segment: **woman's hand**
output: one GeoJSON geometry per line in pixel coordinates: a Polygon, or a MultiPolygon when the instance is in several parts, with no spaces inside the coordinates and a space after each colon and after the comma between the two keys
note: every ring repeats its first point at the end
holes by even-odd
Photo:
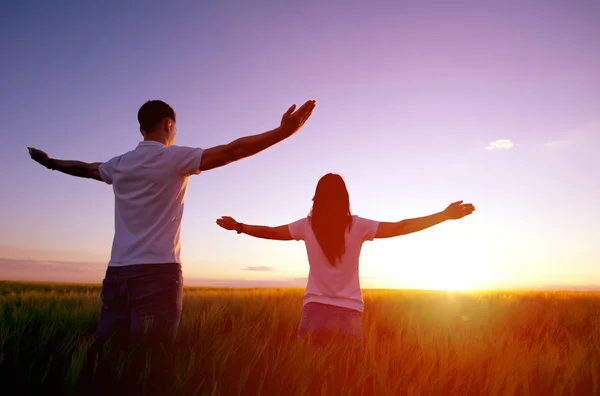
{"type": "Polygon", "coordinates": [[[238,224],[238,222],[231,217],[227,216],[222,216],[221,218],[216,221],[216,224],[223,228],[227,230],[235,230],[238,224]]]}

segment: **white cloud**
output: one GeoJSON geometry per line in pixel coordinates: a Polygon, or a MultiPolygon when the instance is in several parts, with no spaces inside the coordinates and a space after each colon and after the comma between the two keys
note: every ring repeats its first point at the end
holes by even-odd
{"type": "Polygon", "coordinates": [[[486,150],[503,149],[507,150],[513,148],[514,146],[513,142],[507,139],[500,139],[489,143],[485,148],[486,150]]]}

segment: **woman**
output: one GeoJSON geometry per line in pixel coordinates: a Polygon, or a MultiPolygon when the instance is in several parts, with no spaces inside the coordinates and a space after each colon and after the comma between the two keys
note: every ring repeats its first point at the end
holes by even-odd
{"type": "Polygon", "coordinates": [[[342,338],[358,344],[361,351],[363,347],[363,338],[362,313],[364,308],[359,279],[359,258],[363,242],[379,238],[388,238],[420,231],[450,219],[459,219],[472,213],[475,209],[472,204],[464,204],[460,201],[450,204],[445,210],[429,216],[404,220],[397,222],[379,222],[352,215],[350,209],[349,195],[344,181],[340,175],[329,173],[322,177],[318,182],[313,200],[313,206],[309,216],[287,225],[274,227],[251,225],[240,223],[229,217],[221,217],[216,223],[223,228],[263,239],[304,241],[310,269],[304,299],[302,316],[298,329],[298,337],[300,341],[310,335],[313,346],[318,348],[331,341],[340,342],[342,338]]]}

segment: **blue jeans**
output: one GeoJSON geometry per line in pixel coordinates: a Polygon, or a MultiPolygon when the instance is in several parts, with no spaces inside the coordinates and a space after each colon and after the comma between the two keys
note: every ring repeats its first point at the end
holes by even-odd
{"type": "Polygon", "coordinates": [[[364,348],[364,336],[362,312],[342,307],[318,303],[308,303],[303,308],[301,320],[298,329],[298,340],[302,342],[309,340],[313,349],[320,349],[328,345],[332,345],[355,348],[358,352],[362,352],[364,348]]]}
{"type": "Polygon", "coordinates": [[[176,263],[168,264],[148,264],[119,267],[108,267],[103,283],[101,295],[102,303],[99,328],[97,333],[96,340],[101,343],[106,341],[110,338],[116,342],[125,344],[139,342],[144,333],[145,340],[154,343],[169,341],[177,332],[181,317],[183,293],[183,279],[181,265],[176,263]]]}

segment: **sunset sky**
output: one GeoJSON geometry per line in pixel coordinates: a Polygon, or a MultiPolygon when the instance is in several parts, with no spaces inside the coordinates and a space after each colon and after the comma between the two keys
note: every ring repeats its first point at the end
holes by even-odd
{"type": "Polygon", "coordinates": [[[226,232],[214,223],[223,214],[249,224],[282,225],[308,215],[317,180],[327,172],[340,173],[347,181],[353,213],[376,220],[393,221],[435,213],[460,198],[478,207],[473,216],[408,236],[365,244],[361,260],[363,287],[440,288],[600,284],[600,87],[600,1],[560,1],[452,2],[442,1],[345,2],[199,2],[185,6],[136,2],[14,2],[2,6],[0,17],[2,143],[0,181],[0,279],[18,275],[31,280],[51,276],[68,281],[85,268],[90,282],[101,282],[109,257],[113,234],[113,199],[111,186],[46,170],[29,159],[26,146],[38,147],[56,158],[103,161],[134,148],[141,139],[136,116],[138,108],[148,99],[161,99],[171,104],[178,114],[178,144],[206,148],[276,127],[288,106],[314,98],[318,105],[303,129],[292,138],[256,156],[191,178],[187,195],[182,238],[183,267],[186,279],[207,279],[237,284],[299,283],[309,272],[303,243],[261,240],[226,232]]]}

